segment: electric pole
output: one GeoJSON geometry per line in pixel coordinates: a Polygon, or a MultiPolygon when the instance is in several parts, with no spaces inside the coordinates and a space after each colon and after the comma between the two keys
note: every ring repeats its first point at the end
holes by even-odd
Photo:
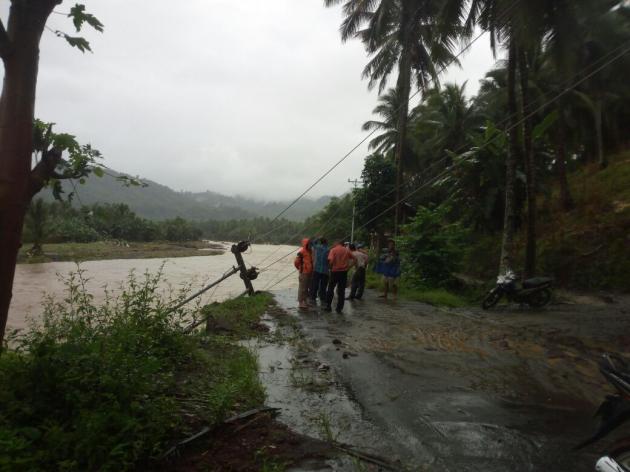
{"type": "Polygon", "coordinates": [[[358,186],[363,181],[360,179],[348,179],[348,182],[353,184],[354,187],[352,192],[353,210],[352,214],[351,237],[350,242],[354,244],[355,215],[356,217],[356,197],[355,193],[358,186]]]}

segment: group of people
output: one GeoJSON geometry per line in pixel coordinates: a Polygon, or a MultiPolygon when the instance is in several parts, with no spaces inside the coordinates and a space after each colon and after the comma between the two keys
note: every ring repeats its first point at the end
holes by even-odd
{"type": "MultiPolygon", "coordinates": [[[[302,240],[302,245],[293,263],[299,272],[298,300],[300,309],[305,310],[311,305],[315,305],[318,298],[325,311],[331,312],[336,291],[337,299],[335,309],[337,313],[342,313],[346,298],[345,294],[348,283],[348,274],[350,269],[354,268],[348,300],[361,300],[364,293],[369,256],[366,248],[360,244],[348,243],[339,240],[330,248],[326,239],[322,237],[302,240]]],[[[381,297],[387,298],[389,294],[396,298],[400,268],[400,262],[393,241],[389,241],[388,249],[379,260],[374,270],[384,277],[384,292],[381,297]]]]}

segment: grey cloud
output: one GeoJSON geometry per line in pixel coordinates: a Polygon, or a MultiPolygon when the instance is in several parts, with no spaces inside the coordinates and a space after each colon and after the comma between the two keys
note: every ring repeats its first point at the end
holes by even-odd
{"type": "MultiPolygon", "coordinates": [[[[341,9],[324,9],[322,0],[187,0],[180,2],[161,0],[92,0],[86,5],[105,25],[105,34],[87,32],[95,54],[81,54],[48,32],[42,40],[37,115],[102,150],[110,167],[127,173],[138,174],[180,190],[211,190],[229,194],[243,194],[265,198],[290,198],[302,192],[310,183],[365,136],[360,127],[376,104],[376,93],[368,91],[360,76],[367,57],[358,42],[341,43],[338,32],[341,9]]],[[[347,178],[360,175],[365,145],[313,192],[313,196],[342,193],[348,189],[347,178]]],[[[475,48],[464,62],[466,70],[450,73],[447,78],[461,82],[470,77],[469,93],[492,63],[487,43],[475,48]]],[[[71,22],[61,15],[52,15],[49,27],[71,32],[71,22]]],[[[57,8],[61,11],[70,7],[67,1],[57,8]]]]}

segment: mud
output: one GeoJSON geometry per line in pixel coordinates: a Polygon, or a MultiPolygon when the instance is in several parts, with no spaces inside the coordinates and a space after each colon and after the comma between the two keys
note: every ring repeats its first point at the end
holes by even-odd
{"type": "MultiPolygon", "coordinates": [[[[612,304],[567,301],[537,312],[515,306],[502,307],[490,313],[474,309],[445,310],[414,302],[382,302],[369,292],[364,301],[347,304],[344,315],[325,314],[316,308],[304,313],[297,311],[294,290],[276,292],[278,303],[297,321],[292,341],[282,345],[255,346],[260,354],[262,377],[269,393],[269,405],[282,408],[281,421],[302,434],[343,442],[386,458],[402,470],[471,471],[593,471],[595,459],[610,445],[606,441],[586,451],[576,452],[572,448],[591,433],[595,425],[592,415],[605,394],[612,393],[597,371],[597,358],[604,352],[628,352],[630,313],[627,300],[612,304]]],[[[332,470],[357,470],[356,461],[327,463],[332,470]]]]}

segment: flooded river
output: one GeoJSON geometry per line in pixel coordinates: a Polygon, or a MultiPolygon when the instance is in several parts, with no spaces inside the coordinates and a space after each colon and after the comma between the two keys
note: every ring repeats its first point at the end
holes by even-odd
{"type": "MultiPolygon", "coordinates": [[[[97,302],[104,299],[105,289],[116,290],[132,270],[139,274],[149,271],[155,273],[164,263],[164,290],[168,290],[169,284],[174,290],[191,283],[194,290],[198,290],[210,282],[220,277],[235,264],[234,256],[229,250],[229,244],[225,243],[226,251],[223,255],[162,259],[135,259],[88,261],[81,263],[81,268],[86,271],[85,275],[89,278],[88,287],[97,302]]],[[[77,264],[70,262],[54,262],[39,264],[19,264],[16,269],[13,296],[8,323],[8,329],[25,328],[28,316],[37,317],[41,312],[41,303],[44,295],[51,295],[58,299],[62,299],[64,295],[64,284],[60,277],[77,270],[77,264]]],[[[255,289],[259,290],[269,288],[291,272],[293,259],[292,250],[298,250],[291,246],[255,245],[243,256],[247,265],[264,267],[286,255],[276,264],[267,271],[263,272],[254,283],[255,289]]],[[[244,284],[236,274],[201,297],[202,302],[219,301],[238,295],[244,291],[244,284]]],[[[297,277],[290,276],[273,288],[290,288],[297,285],[297,277]]]]}

